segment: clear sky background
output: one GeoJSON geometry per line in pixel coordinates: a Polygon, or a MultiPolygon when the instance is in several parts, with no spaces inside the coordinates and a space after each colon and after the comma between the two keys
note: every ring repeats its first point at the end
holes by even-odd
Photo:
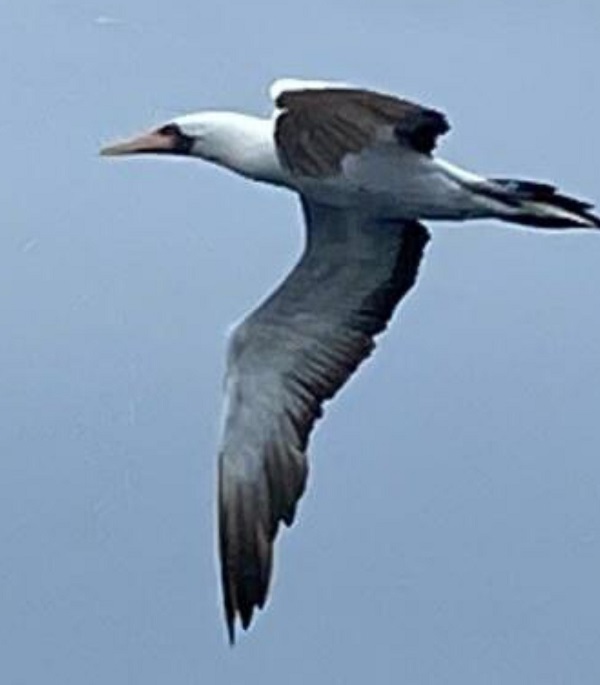
{"type": "Polygon", "coordinates": [[[99,144],[189,110],[215,107],[268,112],[267,83],[281,75],[344,79],[406,95],[446,111],[454,127],[441,149],[451,161],[485,173],[558,181],[565,190],[600,202],[600,4],[595,0],[452,0],[249,2],[185,0],[21,0],[0,6],[1,158],[0,209],[0,681],[4,685],[318,684],[596,685],[600,680],[600,234],[578,232],[555,234],[511,228],[494,222],[436,226],[420,279],[373,358],[331,406],[312,443],[310,484],[294,529],[281,537],[270,604],[233,651],[226,644],[217,578],[213,514],[216,446],[225,341],[228,329],[284,275],[299,254],[302,238],[297,201],[285,192],[259,187],[199,162],[155,160],[108,161],[97,156],[99,144]]]}

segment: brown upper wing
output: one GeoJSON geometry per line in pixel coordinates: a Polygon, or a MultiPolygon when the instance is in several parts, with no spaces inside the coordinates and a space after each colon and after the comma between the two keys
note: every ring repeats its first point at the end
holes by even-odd
{"type": "Polygon", "coordinates": [[[434,149],[437,137],[449,131],[449,125],[444,115],[432,109],[388,95],[366,90],[346,88],[331,88],[327,89],[308,89],[284,91],[277,96],[275,104],[282,111],[276,122],[275,138],[282,163],[292,172],[301,175],[316,177],[329,176],[340,171],[343,158],[350,153],[356,153],[374,142],[379,128],[392,127],[398,144],[424,154],[429,154],[434,149]]]}

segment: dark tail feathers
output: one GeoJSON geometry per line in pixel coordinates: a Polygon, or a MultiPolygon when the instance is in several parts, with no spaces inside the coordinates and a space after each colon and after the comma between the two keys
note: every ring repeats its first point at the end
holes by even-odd
{"type": "Polygon", "coordinates": [[[489,180],[492,187],[491,192],[496,198],[518,210],[523,209],[522,213],[518,211],[507,220],[527,225],[551,228],[562,228],[581,227],[600,228],[600,217],[591,212],[592,204],[559,193],[554,185],[524,180],[496,178],[489,180]]]}

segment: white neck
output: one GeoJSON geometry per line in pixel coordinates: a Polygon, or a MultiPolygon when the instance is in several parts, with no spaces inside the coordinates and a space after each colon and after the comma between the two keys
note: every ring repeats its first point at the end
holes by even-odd
{"type": "Polygon", "coordinates": [[[233,112],[212,112],[202,114],[204,131],[192,148],[191,154],[216,163],[252,179],[279,185],[285,184],[285,173],[279,163],[274,140],[274,120],[261,118],[233,112]]]}

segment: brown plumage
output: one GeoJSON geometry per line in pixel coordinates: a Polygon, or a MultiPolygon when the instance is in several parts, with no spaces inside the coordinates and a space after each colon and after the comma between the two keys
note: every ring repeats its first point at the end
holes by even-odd
{"type": "Polygon", "coordinates": [[[384,127],[392,127],[399,144],[428,155],[434,149],[437,137],[449,131],[449,125],[444,115],[434,110],[392,96],[371,91],[345,88],[287,90],[278,96],[275,103],[282,111],[277,120],[275,138],[283,165],[294,173],[312,177],[322,177],[334,174],[340,171],[343,158],[350,153],[357,153],[375,141],[378,130],[384,127]]]}

